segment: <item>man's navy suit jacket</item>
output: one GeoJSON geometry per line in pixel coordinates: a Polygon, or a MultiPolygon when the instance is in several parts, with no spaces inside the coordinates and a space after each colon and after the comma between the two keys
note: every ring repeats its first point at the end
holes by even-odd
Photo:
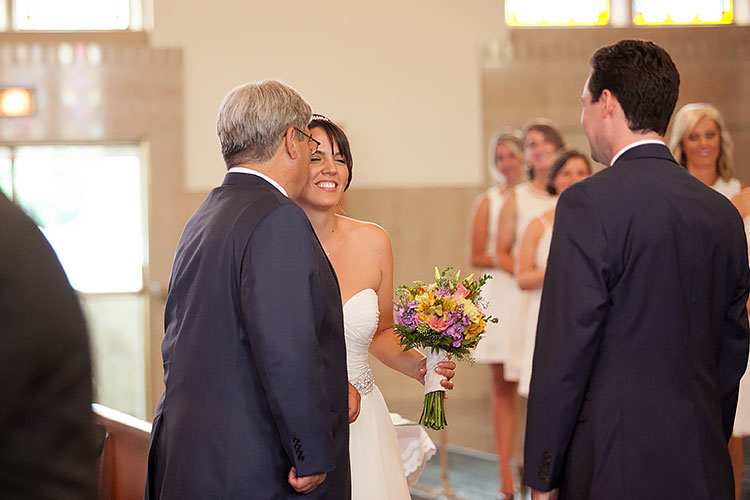
{"type": "Polygon", "coordinates": [[[732,470],[726,444],[733,428],[739,381],[746,367],[748,352],[748,323],[745,305],[750,281],[746,241],[741,217],[728,200],[688,174],[661,144],[646,144],[627,150],[611,167],[567,189],[559,200],[542,298],[529,399],[525,451],[525,482],[542,491],[560,487],[560,500],[734,499],[732,470]]]}
{"type": "Polygon", "coordinates": [[[165,335],[162,345],[166,386],[154,416],[145,499],[225,499],[282,499],[302,497],[289,486],[287,477],[293,465],[299,476],[327,473],[325,481],[305,499],[350,499],[350,479],[348,449],[348,392],[341,301],[337,279],[303,211],[269,183],[256,175],[228,172],[222,185],[212,191],[188,222],[176,249],[165,312],[165,335]]]}

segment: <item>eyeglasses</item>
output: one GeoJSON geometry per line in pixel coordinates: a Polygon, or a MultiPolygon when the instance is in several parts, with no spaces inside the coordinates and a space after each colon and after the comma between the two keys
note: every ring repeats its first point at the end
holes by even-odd
{"type": "Polygon", "coordinates": [[[321,143],[312,137],[312,136],[296,127],[293,127],[296,131],[308,138],[308,144],[312,151],[315,151],[320,147],[321,143]]]}

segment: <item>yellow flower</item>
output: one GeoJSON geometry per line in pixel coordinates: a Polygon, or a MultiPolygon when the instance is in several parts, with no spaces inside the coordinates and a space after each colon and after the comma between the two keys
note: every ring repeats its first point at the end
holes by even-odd
{"type": "Polygon", "coordinates": [[[458,303],[453,296],[447,296],[443,298],[443,303],[442,307],[444,314],[452,313],[455,312],[458,307],[458,303]]]}
{"type": "Polygon", "coordinates": [[[418,317],[418,322],[424,324],[428,324],[430,319],[433,316],[428,312],[423,312],[418,314],[417,319],[418,317]]]}
{"type": "Polygon", "coordinates": [[[465,336],[468,340],[484,333],[486,328],[486,323],[484,320],[481,320],[477,323],[471,323],[465,331],[465,336]]]}
{"type": "Polygon", "coordinates": [[[435,302],[434,291],[429,291],[429,292],[421,294],[416,297],[417,305],[417,309],[424,317],[425,315],[428,317],[432,314],[436,314],[443,315],[441,310],[438,314],[435,310],[440,306],[436,306],[435,302]]]}
{"type": "Polygon", "coordinates": [[[476,324],[481,320],[481,315],[479,311],[476,307],[469,299],[464,299],[460,302],[464,305],[464,314],[470,317],[472,325],[476,324]]]}

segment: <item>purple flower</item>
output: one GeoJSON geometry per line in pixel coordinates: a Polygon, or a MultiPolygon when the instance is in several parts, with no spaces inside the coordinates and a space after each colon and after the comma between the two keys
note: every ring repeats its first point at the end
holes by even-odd
{"type": "Polygon", "coordinates": [[[445,330],[444,335],[453,338],[452,347],[459,347],[463,339],[464,333],[464,327],[461,323],[457,322],[445,330]]]}
{"type": "Polygon", "coordinates": [[[412,329],[416,329],[417,325],[416,318],[416,309],[409,307],[409,309],[398,306],[394,309],[396,309],[396,322],[408,328],[412,329]]]}

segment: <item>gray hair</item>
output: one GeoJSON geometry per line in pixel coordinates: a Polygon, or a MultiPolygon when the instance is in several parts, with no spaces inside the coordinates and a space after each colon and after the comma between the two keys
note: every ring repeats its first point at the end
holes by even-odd
{"type": "Polygon", "coordinates": [[[707,103],[690,103],[682,107],[676,115],[670,137],[669,146],[676,161],[687,169],[687,159],[683,147],[683,141],[701,119],[706,118],[713,120],[719,130],[720,142],[720,149],[716,167],[719,176],[728,181],[734,176],[733,143],[721,114],[717,108],[707,103]]]}
{"type": "MultiPolygon", "coordinates": [[[[277,80],[265,80],[243,84],[234,88],[225,96],[219,108],[216,127],[224,160],[228,168],[243,163],[262,163],[271,159],[278,148],[288,127],[294,127],[303,130],[307,127],[312,115],[311,107],[299,93],[289,86],[277,80]]],[[[303,140],[301,134],[297,133],[298,140],[303,140]]]]}

